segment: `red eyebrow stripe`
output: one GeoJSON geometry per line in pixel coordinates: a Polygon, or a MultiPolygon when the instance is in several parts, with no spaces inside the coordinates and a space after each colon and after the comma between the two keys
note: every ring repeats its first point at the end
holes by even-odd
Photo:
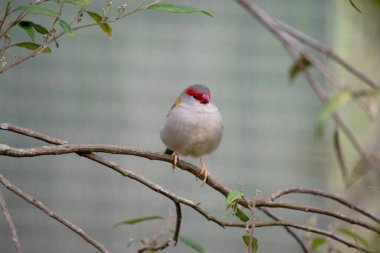
{"type": "Polygon", "coordinates": [[[195,90],[191,88],[190,87],[187,91],[187,94],[191,96],[196,95],[198,95],[200,93],[195,90]]]}
{"type": "MultiPolygon", "coordinates": [[[[191,88],[189,88],[186,92],[188,95],[193,96],[195,95],[195,98],[200,101],[201,101],[204,95],[202,92],[199,92],[191,88]]],[[[210,92],[207,93],[207,94],[209,97],[210,99],[211,95],[210,92]]]]}

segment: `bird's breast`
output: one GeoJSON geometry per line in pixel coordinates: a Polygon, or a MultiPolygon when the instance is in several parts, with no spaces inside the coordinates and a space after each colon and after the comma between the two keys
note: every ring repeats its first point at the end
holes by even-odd
{"type": "Polygon", "coordinates": [[[194,111],[179,106],[172,109],[169,113],[161,129],[160,134],[162,140],[167,147],[175,151],[181,155],[188,156],[199,157],[212,152],[219,146],[223,133],[223,128],[222,118],[218,110],[214,106],[215,110],[203,111],[194,111]]]}

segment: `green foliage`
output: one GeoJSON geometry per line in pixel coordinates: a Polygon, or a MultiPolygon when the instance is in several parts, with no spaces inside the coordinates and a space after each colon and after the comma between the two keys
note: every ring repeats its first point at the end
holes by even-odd
{"type": "MultiPolygon", "coordinates": [[[[88,6],[93,0],[64,0],[64,3],[67,3],[79,6],[84,7],[88,6]]],[[[53,0],[54,2],[59,3],[60,3],[60,0],[53,0]]]]}
{"type": "Polygon", "coordinates": [[[317,136],[321,136],[323,133],[323,127],[325,123],[332,115],[335,111],[342,107],[352,98],[352,94],[348,91],[342,91],[333,96],[325,103],[323,108],[317,119],[316,126],[316,132],[317,136]]]}
{"type": "Polygon", "coordinates": [[[205,251],[203,247],[198,243],[193,240],[189,237],[183,235],[179,235],[179,240],[185,244],[189,246],[195,251],[199,253],[205,253],[205,251]]]}
{"type": "Polygon", "coordinates": [[[140,217],[132,219],[125,220],[114,225],[113,227],[115,228],[121,225],[133,225],[142,222],[152,220],[157,220],[157,219],[161,220],[165,219],[161,216],[147,216],[143,217],[140,217]]]}
{"type": "Polygon", "coordinates": [[[106,35],[110,38],[112,38],[112,28],[108,25],[110,24],[105,23],[106,20],[103,20],[102,16],[97,13],[88,11],[85,12],[100,26],[100,27],[106,35]]]}
{"type": "Polygon", "coordinates": [[[311,249],[316,252],[318,252],[319,248],[326,243],[326,239],[322,237],[315,237],[311,240],[310,245],[310,249],[311,249]]]}
{"type": "MultiPolygon", "coordinates": [[[[258,247],[258,243],[257,238],[253,237],[252,239],[251,248],[253,253],[255,253],[257,251],[258,247]]],[[[250,239],[250,235],[246,234],[247,235],[243,235],[242,238],[245,245],[248,246],[250,239]]]]}
{"type": "Polygon", "coordinates": [[[60,18],[59,23],[62,28],[66,33],[69,38],[70,36],[70,38],[74,36],[74,31],[71,27],[70,24],[69,24],[65,21],[61,19],[60,18]]]}
{"type": "Polygon", "coordinates": [[[362,245],[366,247],[370,246],[369,245],[368,241],[363,237],[357,233],[352,230],[345,228],[341,227],[337,229],[337,233],[338,232],[343,235],[350,238],[356,242],[357,243],[362,245]]]}
{"type": "Polygon", "coordinates": [[[157,3],[148,7],[147,9],[157,10],[170,12],[175,13],[190,13],[199,12],[211,17],[213,17],[214,16],[210,13],[206,11],[202,10],[192,7],[186,6],[182,6],[165,3],[157,3]]]}
{"type": "Polygon", "coordinates": [[[32,1],[28,4],[22,4],[17,6],[18,1],[6,1],[4,17],[0,17],[0,39],[4,40],[2,44],[6,45],[3,50],[0,50],[0,57],[2,60],[2,68],[0,68],[0,74],[22,63],[29,59],[31,55],[36,56],[35,51],[29,54],[28,58],[21,57],[11,65],[6,66],[8,61],[6,51],[13,47],[21,47],[30,50],[38,50],[42,44],[45,48],[42,52],[47,53],[51,53],[51,48],[45,45],[55,43],[56,47],[59,48],[58,39],[65,34],[70,38],[74,36],[74,31],[95,25],[99,26],[108,38],[112,38],[113,31],[109,24],[136,12],[143,11],[147,9],[165,11],[175,13],[190,13],[199,12],[209,16],[213,16],[209,12],[192,7],[175,5],[168,3],[164,3],[146,4],[143,0],[138,7],[132,10],[128,9],[126,4],[122,4],[116,8],[115,16],[109,19],[109,13],[115,13],[111,11],[112,5],[111,1],[107,2],[102,12],[88,11],[87,9],[94,0],[47,0],[43,1],[32,1]],[[30,41],[14,41],[12,34],[13,28],[17,26],[24,30],[30,38],[30,41]],[[29,14],[44,16],[53,18],[47,22],[48,28],[32,21],[29,14]],[[68,11],[74,8],[65,8],[64,4],[70,4],[77,8],[72,16],[72,19],[68,21],[61,19],[61,15],[65,12],[65,17],[69,17],[68,11]],[[95,22],[83,24],[78,24],[81,19],[84,12],[95,22]],[[55,2],[58,6],[46,5],[46,3],[55,2]],[[15,16],[10,21],[12,13],[15,16]],[[59,23],[60,29],[56,29],[59,23]]]}
{"type": "MultiPolygon", "coordinates": [[[[13,46],[15,46],[23,48],[30,50],[35,50],[39,49],[42,45],[37,44],[32,42],[21,42],[23,43],[18,43],[13,46]]],[[[44,53],[51,53],[52,51],[50,47],[48,47],[41,51],[44,53]]]]}
{"type": "Polygon", "coordinates": [[[19,11],[25,11],[29,13],[41,15],[51,16],[54,17],[58,17],[58,12],[55,11],[46,6],[40,5],[24,5],[20,6],[15,9],[14,8],[14,12],[19,11]]]}
{"type": "Polygon", "coordinates": [[[241,209],[237,208],[235,214],[242,222],[246,222],[250,220],[250,219],[241,209]]]}
{"type": "Polygon", "coordinates": [[[292,66],[289,71],[289,78],[292,82],[294,80],[297,75],[301,72],[302,68],[306,68],[310,66],[311,64],[309,60],[302,55],[292,66]]]}
{"type": "Polygon", "coordinates": [[[238,191],[231,191],[228,195],[226,199],[226,209],[227,209],[236,204],[239,198],[240,199],[244,194],[242,192],[238,191]]]}
{"type": "Polygon", "coordinates": [[[27,32],[27,33],[33,42],[35,41],[35,36],[33,27],[30,23],[30,22],[23,21],[18,24],[19,26],[20,27],[27,32]]]}

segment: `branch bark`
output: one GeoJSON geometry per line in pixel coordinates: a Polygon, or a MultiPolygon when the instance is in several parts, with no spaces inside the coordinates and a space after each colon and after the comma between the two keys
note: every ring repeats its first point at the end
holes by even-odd
{"type": "MultiPolygon", "coordinates": [[[[336,84],[340,88],[344,88],[344,85],[319,61],[303,48],[300,44],[296,42],[294,38],[300,38],[300,32],[296,33],[294,32],[288,33],[290,29],[283,23],[276,20],[271,17],[263,10],[253,3],[251,3],[246,0],[237,0],[237,2],[276,37],[282,44],[295,64],[297,64],[311,87],[322,102],[327,102],[330,98],[328,94],[317,79],[313,76],[299,59],[303,57],[309,61],[315,68],[318,71],[329,80],[332,84],[336,84]]],[[[335,111],[332,116],[332,117],[337,126],[342,130],[360,155],[370,166],[380,172],[380,167],[370,157],[365,151],[365,150],[341,116],[335,111]]],[[[362,79],[368,85],[373,88],[379,88],[372,81],[363,77],[360,71],[357,70],[347,64],[343,65],[355,75],[362,79]]],[[[306,42],[311,42],[304,37],[302,37],[306,42]]],[[[342,59],[338,59],[338,63],[340,63],[342,59]]],[[[309,43],[312,44],[316,47],[316,43],[309,43]]]]}
{"type": "MultiPolygon", "coordinates": [[[[247,223],[231,222],[217,218],[200,207],[200,203],[195,202],[176,195],[156,184],[141,176],[121,167],[120,165],[91,152],[105,152],[113,154],[125,154],[138,156],[153,160],[160,160],[172,163],[174,158],[172,156],[140,149],[116,146],[112,145],[81,145],[67,144],[67,142],[30,130],[9,124],[0,122],[0,130],[6,130],[58,145],[59,146],[46,146],[29,149],[15,149],[5,145],[0,145],[0,155],[28,156],[41,155],[57,155],[71,153],[76,153],[81,156],[85,157],[112,169],[122,175],[138,181],[152,190],[161,194],[173,201],[176,205],[183,204],[189,206],[207,219],[223,227],[246,227],[247,223]]],[[[275,200],[281,196],[297,190],[297,188],[290,190],[285,189],[271,195],[270,199],[263,199],[255,201],[256,207],[265,213],[268,214],[263,208],[267,207],[272,208],[283,208],[297,210],[305,212],[313,212],[328,216],[361,226],[374,232],[379,234],[379,229],[368,223],[348,217],[339,213],[315,207],[277,202],[273,202],[271,199],[275,200]]],[[[372,252],[331,232],[290,222],[280,220],[272,215],[267,215],[275,220],[270,222],[255,222],[254,227],[278,226],[282,226],[289,231],[289,227],[314,233],[320,234],[342,243],[349,247],[353,247],[364,252],[372,252]]],[[[324,194],[322,191],[314,189],[304,190],[301,187],[298,191],[307,194],[313,194],[339,201],[348,207],[351,207],[360,211],[363,215],[368,216],[369,212],[361,208],[357,208],[353,203],[328,193],[324,194]]],[[[207,182],[208,185],[225,196],[231,191],[209,175],[207,182]]],[[[196,176],[199,174],[200,169],[193,165],[182,161],[176,165],[180,168],[188,171],[196,176]]],[[[239,204],[248,208],[253,200],[240,199],[239,204]]],[[[289,232],[301,245],[303,245],[295,233],[289,232]]],[[[179,227],[178,210],[177,211],[177,226],[179,227]]],[[[374,218],[374,222],[380,219],[371,214],[374,218]]],[[[161,246],[169,244],[169,240],[161,245],[161,246]]]]}
{"type": "Polygon", "coordinates": [[[0,192],[0,209],[2,209],[5,219],[7,223],[12,236],[12,240],[16,251],[18,253],[23,253],[23,252],[19,239],[16,227],[14,224],[8,208],[4,197],[1,191],[0,192]]]}
{"type": "Polygon", "coordinates": [[[49,216],[65,226],[81,237],[87,242],[93,246],[99,251],[103,253],[109,253],[109,251],[100,243],[94,239],[81,229],[68,220],[63,217],[49,208],[40,201],[30,195],[14,185],[10,181],[0,174],[0,183],[4,185],[7,189],[14,193],[23,199],[27,202],[36,207],[45,213],[49,216]]]}

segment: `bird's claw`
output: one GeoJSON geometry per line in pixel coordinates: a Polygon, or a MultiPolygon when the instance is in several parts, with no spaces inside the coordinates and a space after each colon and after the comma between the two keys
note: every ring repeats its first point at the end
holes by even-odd
{"type": "Polygon", "coordinates": [[[204,179],[202,181],[201,187],[204,186],[204,185],[206,182],[208,175],[209,174],[207,169],[205,165],[201,159],[200,158],[201,166],[201,170],[199,174],[197,175],[200,176],[203,174],[204,174],[204,179]]]}
{"type": "Polygon", "coordinates": [[[172,165],[172,166],[173,172],[176,167],[179,160],[180,162],[180,158],[175,151],[174,153],[173,151],[172,156],[174,157],[174,161],[172,165]]]}

